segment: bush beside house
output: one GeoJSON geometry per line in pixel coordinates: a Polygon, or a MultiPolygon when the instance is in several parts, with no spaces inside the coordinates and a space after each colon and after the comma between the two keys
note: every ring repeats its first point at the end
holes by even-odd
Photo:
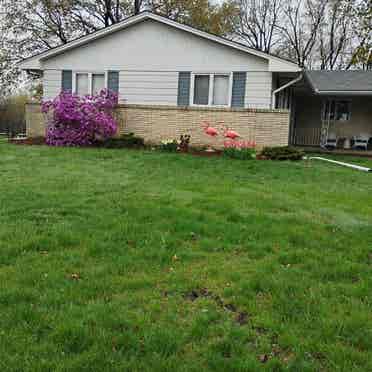
{"type": "Polygon", "coordinates": [[[98,141],[103,141],[115,135],[117,131],[118,126],[112,112],[116,104],[118,98],[116,94],[108,90],[102,90],[99,94],[90,96],[79,96],[67,92],[63,92],[53,100],[44,102],[42,106],[42,112],[49,115],[46,133],[46,144],[53,146],[87,146],[92,145],[98,141]]]}
{"type": "Polygon", "coordinates": [[[25,114],[25,105],[28,99],[27,95],[16,95],[8,98],[0,102],[0,133],[6,133],[10,138],[20,133],[26,133],[25,114]]]}
{"type": "Polygon", "coordinates": [[[282,146],[280,147],[265,147],[262,151],[260,155],[267,159],[272,160],[300,160],[304,157],[305,153],[301,150],[288,146],[282,146]]]}

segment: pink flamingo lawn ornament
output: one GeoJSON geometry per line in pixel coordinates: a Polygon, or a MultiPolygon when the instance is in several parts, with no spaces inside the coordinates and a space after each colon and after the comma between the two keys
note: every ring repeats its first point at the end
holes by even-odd
{"type": "MultiPolygon", "coordinates": [[[[218,132],[216,128],[210,126],[210,125],[207,121],[203,121],[201,125],[205,133],[206,134],[212,137],[214,137],[218,136],[218,132]]],[[[210,146],[209,145],[206,151],[209,152],[214,152],[214,149],[210,146]]]]}
{"type": "Polygon", "coordinates": [[[213,127],[211,127],[209,123],[205,121],[201,123],[204,130],[204,132],[208,135],[212,137],[214,137],[218,135],[218,130],[213,127]]]}
{"type": "Polygon", "coordinates": [[[226,138],[228,138],[234,140],[239,137],[241,137],[240,134],[235,131],[230,129],[226,126],[222,126],[225,139],[226,138]]]}

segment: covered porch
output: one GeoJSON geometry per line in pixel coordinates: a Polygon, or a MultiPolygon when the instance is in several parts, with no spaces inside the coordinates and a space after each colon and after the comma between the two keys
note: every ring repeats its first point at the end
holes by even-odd
{"type": "Polygon", "coordinates": [[[342,150],[342,152],[359,151],[372,151],[372,71],[333,72],[329,71],[312,71],[306,73],[304,80],[293,88],[293,101],[291,109],[292,118],[291,123],[290,144],[297,146],[319,147],[329,150],[342,150]]]}

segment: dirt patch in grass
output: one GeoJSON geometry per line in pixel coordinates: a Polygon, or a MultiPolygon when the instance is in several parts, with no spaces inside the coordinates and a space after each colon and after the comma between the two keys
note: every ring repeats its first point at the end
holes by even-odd
{"type": "Polygon", "coordinates": [[[217,157],[222,156],[222,151],[218,150],[214,150],[216,151],[194,151],[190,152],[191,155],[205,157],[217,157]]]}
{"type": "Polygon", "coordinates": [[[226,311],[234,314],[234,321],[240,325],[244,325],[248,323],[249,318],[249,314],[244,311],[240,311],[237,306],[232,303],[227,303],[218,295],[214,293],[206,288],[202,288],[200,289],[195,289],[188,292],[184,295],[185,299],[193,302],[201,298],[209,298],[213,300],[217,305],[217,306],[226,311]]]}

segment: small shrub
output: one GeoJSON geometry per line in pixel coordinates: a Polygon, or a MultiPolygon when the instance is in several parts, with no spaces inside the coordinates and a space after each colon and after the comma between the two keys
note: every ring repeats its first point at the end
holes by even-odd
{"type": "Polygon", "coordinates": [[[256,158],[255,142],[246,141],[242,141],[232,140],[230,141],[225,141],[224,145],[223,154],[224,156],[235,159],[246,160],[251,160],[256,158]]]}
{"type": "Polygon", "coordinates": [[[261,155],[266,158],[272,160],[291,160],[295,161],[297,160],[301,160],[305,154],[302,150],[299,150],[292,147],[286,146],[282,146],[284,147],[266,147],[262,150],[261,155]]]}
{"type": "Polygon", "coordinates": [[[26,132],[25,119],[25,112],[24,108],[27,101],[28,97],[24,95],[19,95],[15,96],[12,96],[2,100],[0,100],[0,133],[7,133],[10,139],[18,134],[26,132]]]}
{"type": "Polygon", "coordinates": [[[175,152],[179,149],[180,143],[181,142],[177,140],[167,139],[169,140],[165,140],[161,141],[160,148],[160,150],[167,152],[175,152]]]}
{"type": "Polygon", "coordinates": [[[141,137],[136,136],[132,133],[128,134],[125,134],[117,138],[110,138],[102,142],[100,145],[106,148],[140,148],[144,147],[144,139],[141,137]]]}
{"type": "Polygon", "coordinates": [[[250,148],[245,148],[241,149],[237,148],[224,148],[223,153],[223,155],[230,158],[244,160],[248,160],[255,159],[256,157],[256,153],[254,149],[250,148]]]}
{"type": "Polygon", "coordinates": [[[191,138],[191,136],[189,135],[185,135],[185,134],[180,136],[179,144],[179,148],[181,152],[188,152],[189,150],[189,146],[191,138]]]}

